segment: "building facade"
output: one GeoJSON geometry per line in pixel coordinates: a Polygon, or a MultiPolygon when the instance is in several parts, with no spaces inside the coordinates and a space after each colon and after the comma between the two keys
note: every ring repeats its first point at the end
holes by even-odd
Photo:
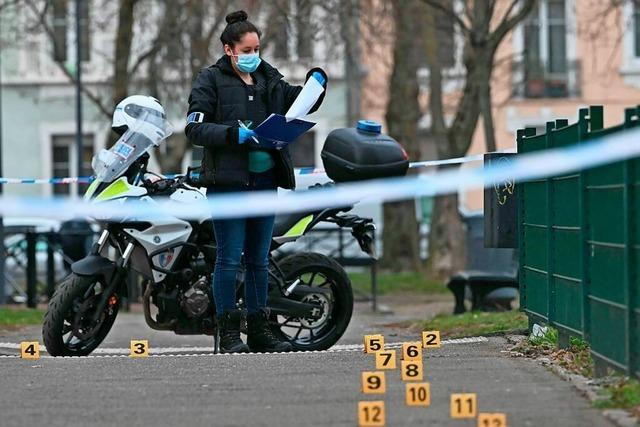
{"type": "MultiPolygon", "coordinates": [[[[640,35],[639,6],[633,1],[614,2],[594,0],[539,0],[535,10],[503,40],[497,52],[492,78],[492,101],[497,149],[515,148],[516,129],[533,126],[543,133],[547,121],[563,118],[576,121],[578,109],[590,105],[605,105],[605,127],[622,122],[624,108],[638,104],[640,99],[640,35]]],[[[383,121],[387,99],[385,86],[391,69],[392,55],[390,42],[379,39],[378,51],[381,55],[367,62],[368,74],[363,83],[362,110],[364,115],[383,121]]],[[[445,106],[449,108],[448,118],[452,118],[456,98],[462,86],[464,74],[461,58],[463,40],[453,23],[438,23],[451,28],[443,53],[451,59],[445,70],[445,106]]],[[[460,202],[462,211],[482,211],[482,191],[461,193],[460,202]]],[[[482,123],[480,119],[468,155],[486,152],[482,123]]],[[[424,115],[419,125],[425,135],[425,145],[429,145],[428,135],[430,116],[425,104],[424,115]]],[[[419,71],[425,82],[429,75],[426,68],[419,71]]],[[[422,97],[428,97],[427,83],[422,86],[422,97]]],[[[462,3],[454,0],[454,6],[462,14],[462,3]]],[[[510,1],[500,0],[497,8],[504,8],[510,1]]],[[[424,161],[431,154],[427,146],[424,161]]]]}
{"type": "MultiPolygon", "coordinates": [[[[73,2],[54,2],[44,20],[63,42],[56,53],[51,37],[36,22],[37,14],[25,6],[5,7],[0,15],[0,94],[2,101],[2,134],[3,176],[14,178],[43,178],[91,175],[91,159],[96,152],[109,144],[110,120],[87,96],[83,96],[83,127],[82,170],[77,171],[75,137],[75,86],[63,69],[74,76],[75,50],[74,13],[73,2]]],[[[293,155],[296,166],[321,166],[320,153],[324,139],[331,129],[346,126],[346,102],[343,61],[338,50],[328,49],[326,39],[302,38],[303,29],[298,20],[293,20],[281,37],[273,37],[263,57],[278,68],[291,84],[302,84],[308,67],[323,66],[331,76],[330,87],[321,109],[311,117],[317,124],[310,133],[296,143],[293,155]]],[[[89,91],[106,105],[111,105],[115,29],[118,15],[118,1],[89,0],[83,22],[88,22],[90,26],[83,38],[83,81],[89,91]]],[[[189,84],[176,84],[171,100],[161,99],[174,129],[173,138],[184,140],[184,132],[189,84]]],[[[157,30],[151,18],[163,10],[149,10],[146,17],[139,13],[133,27],[132,64],[146,51],[157,30]]],[[[77,185],[25,185],[10,184],[3,186],[6,195],[48,196],[62,194],[78,194],[77,185]]],[[[182,162],[182,172],[189,165],[198,163],[202,153],[189,146],[182,162]]],[[[146,93],[140,81],[148,77],[143,70],[133,78],[129,94],[146,93]]],[[[210,57],[214,60],[224,53],[216,35],[210,47],[210,57]]],[[[268,24],[264,13],[252,18],[259,26],[268,24]]],[[[299,2],[291,0],[289,5],[294,15],[299,2]]],[[[159,170],[158,162],[152,157],[150,169],[159,170]]],[[[322,9],[308,12],[319,15],[313,19],[322,19],[322,9]]],[[[184,76],[176,76],[176,82],[184,81],[184,76]]],[[[162,147],[152,155],[163,155],[162,147]]],[[[176,173],[180,170],[170,170],[163,173],[176,173]]]]}

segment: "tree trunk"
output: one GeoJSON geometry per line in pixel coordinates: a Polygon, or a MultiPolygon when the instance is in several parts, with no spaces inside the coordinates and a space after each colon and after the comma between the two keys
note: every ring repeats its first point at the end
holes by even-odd
{"type": "Polygon", "coordinates": [[[428,251],[429,255],[427,267],[430,276],[445,280],[453,273],[463,268],[465,264],[466,247],[465,230],[458,208],[459,204],[458,195],[454,193],[436,197],[434,205],[429,233],[429,242],[428,251]]]}
{"type": "MultiPolygon", "coordinates": [[[[454,271],[464,266],[465,254],[464,228],[458,210],[458,198],[457,194],[441,196],[435,198],[430,227],[429,236],[427,271],[431,277],[445,279],[454,271]]],[[[447,158],[457,156],[448,135],[444,117],[442,78],[442,70],[437,48],[438,44],[436,24],[439,14],[430,7],[425,7],[425,16],[424,37],[427,62],[429,67],[429,110],[431,117],[431,132],[436,145],[439,158],[447,158]]],[[[467,92],[472,92],[472,88],[465,88],[467,92]]]]}
{"type": "MultiPolygon", "coordinates": [[[[394,62],[389,89],[389,99],[385,118],[390,136],[401,142],[411,159],[418,159],[420,154],[417,132],[418,121],[421,114],[418,99],[419,88],[417,77],[418,60],[414,47],[415,32],[420,28],[419,2],[411,0],[394,1],[395,40],[394,45],[394,62]]],[[[419,233],[414,200],[389,203],[384,204],[383,254],[382,266],[395,270],[410,269],[417,270],[421,269],[419,253],[419,233]]]]}
{"type": "Polygon", "coordinates": [[[112,95],[113,107],[128,95],[129,71],[128,67],[131,54],[131,50],[133,34],[134,14],[134,7],[137,0],[120,0],[115,49],[114,62],[113,92],[112,95]]]}
{"type": "Polygon", "coordinates": [[[483,124],[486,149],[489,153],[497,150],[497,146],[495,138],[495,133],[492,110],[490,76],[486,76],[486,79],[482,85],[479,96],[479,101],[481,113],[483,120],[483,124]]]}
{"type": "MultiPolygon", "coordinates": [[[[525,0],[518,9],[514,9],[518,3],[514,0],[502,20],[492,28],[491,21],[494,16],[496,5],[495,0],[474,0],[474,2],[465,2],[467,13],[461,19],[452,6],[438,0],[423,0],[428,6],[428,15],[431,19],[425,27],[434,28],[436,11],[447,14],[455,20],[457,26],[465,35],[465,42],[463,60],[466,71],[465,82],[452,123],[446,132],[443,118],[441,77],[439,64],[430,61],[430,89],[429,98],[433,130],[440,158],[465,156],[469,150],[479,117],[481,113],[484,119],[484,128],[487,145],[489,152],[496,149],[491,103],[491,93],[490,80],[495,53],[500,42],[511,29],[525,18],[535,4],[537,0],[525,0]]],[[[438,277],[445,278],[465,266],[465,230],[458,208],[458,195],[436,197],[430,232],[428,269],[431,274],[438,277]]],[[[432,39],[437,43],[438,32],[432,31],[427,40],[432,39]]],[[[431,58],[438,59],[432,52],[431,58]]]]}

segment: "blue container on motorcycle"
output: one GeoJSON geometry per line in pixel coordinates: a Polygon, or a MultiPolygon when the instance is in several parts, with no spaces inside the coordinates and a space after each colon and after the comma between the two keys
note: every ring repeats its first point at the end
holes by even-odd
{"type": "Polygon", "coordinates": [[[321,155],[325,171],[330,178],[336,182],[345,182],[390,177],[405,176],[409,166],[408,155],[401,145],[394,139],[381,132],[381,124],[371,120],[359,120],[355,128],[342,128],[333,130],[327,137],[321,155]]]}
{"type": "Polygon", "coordinates": [[[382,126],[378,123],[374,121],[370,120],[366,120],[362,119],[364,120],[359,120],[357,124],[357,128],[359,131],[371,133],[376,134],[380,134],[382,126]]]}

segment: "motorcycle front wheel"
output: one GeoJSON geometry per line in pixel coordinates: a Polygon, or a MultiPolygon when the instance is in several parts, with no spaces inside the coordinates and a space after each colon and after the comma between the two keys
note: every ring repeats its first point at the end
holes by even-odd
{"type": "Polygon", "coordinates": [[[322,315],[317,319],[299,318],[281,315],[272,316],[270,320],[272,330],[276,335],[292,344],[294,351],[304,351],[325,350],[334,345],[344,333],[350,321],[353,310],[353,293],[350,280],[342,266],[332,258],[318,253],[298,253],[286,257],[277,263],[288,284],[300,278],[300,284],[330,291],[306,295],[302,298],[303,302],[318,304],[322,311],[322,315]]]}
{"type": "Polygon", "coordinates": [[[116,292],[109,296],[105,308],[95,321],[91,320],[99,302],[103,297],[103,290],[107,287],[102,276],[79,276],[72,273],[59,285],[50,302],[44,318],[43,329],[43,340],[49,354],[53,356],[87,356],[100,345],[112,327],[118,312],[120,301],[116,292]]]}

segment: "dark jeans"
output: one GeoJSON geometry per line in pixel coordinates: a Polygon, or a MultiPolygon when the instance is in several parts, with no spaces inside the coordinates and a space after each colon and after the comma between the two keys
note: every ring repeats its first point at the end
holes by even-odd
{"type": "MultiPolygon", "coordinates": [[[[214,220],[213,224],[217,247],[217,255],[213,280],[213,291],[217,314],[221,314],[226,310],[236,308],[236,276],[240,265],[242,254],[244,253],[246,271],[245,278],[245,302],[248,313],[254,313],[266,306],[268,287],[268,257],[271,241],[275,215],[257,217],[224,219],[214,220]]],[[[240,191],[265,190],[277,190],[275,177],[272,170],[257,174],[250,173],[250,186],[222,187],[218,186],[207,188],[207,195],[217,193],[240,191]]]]}

